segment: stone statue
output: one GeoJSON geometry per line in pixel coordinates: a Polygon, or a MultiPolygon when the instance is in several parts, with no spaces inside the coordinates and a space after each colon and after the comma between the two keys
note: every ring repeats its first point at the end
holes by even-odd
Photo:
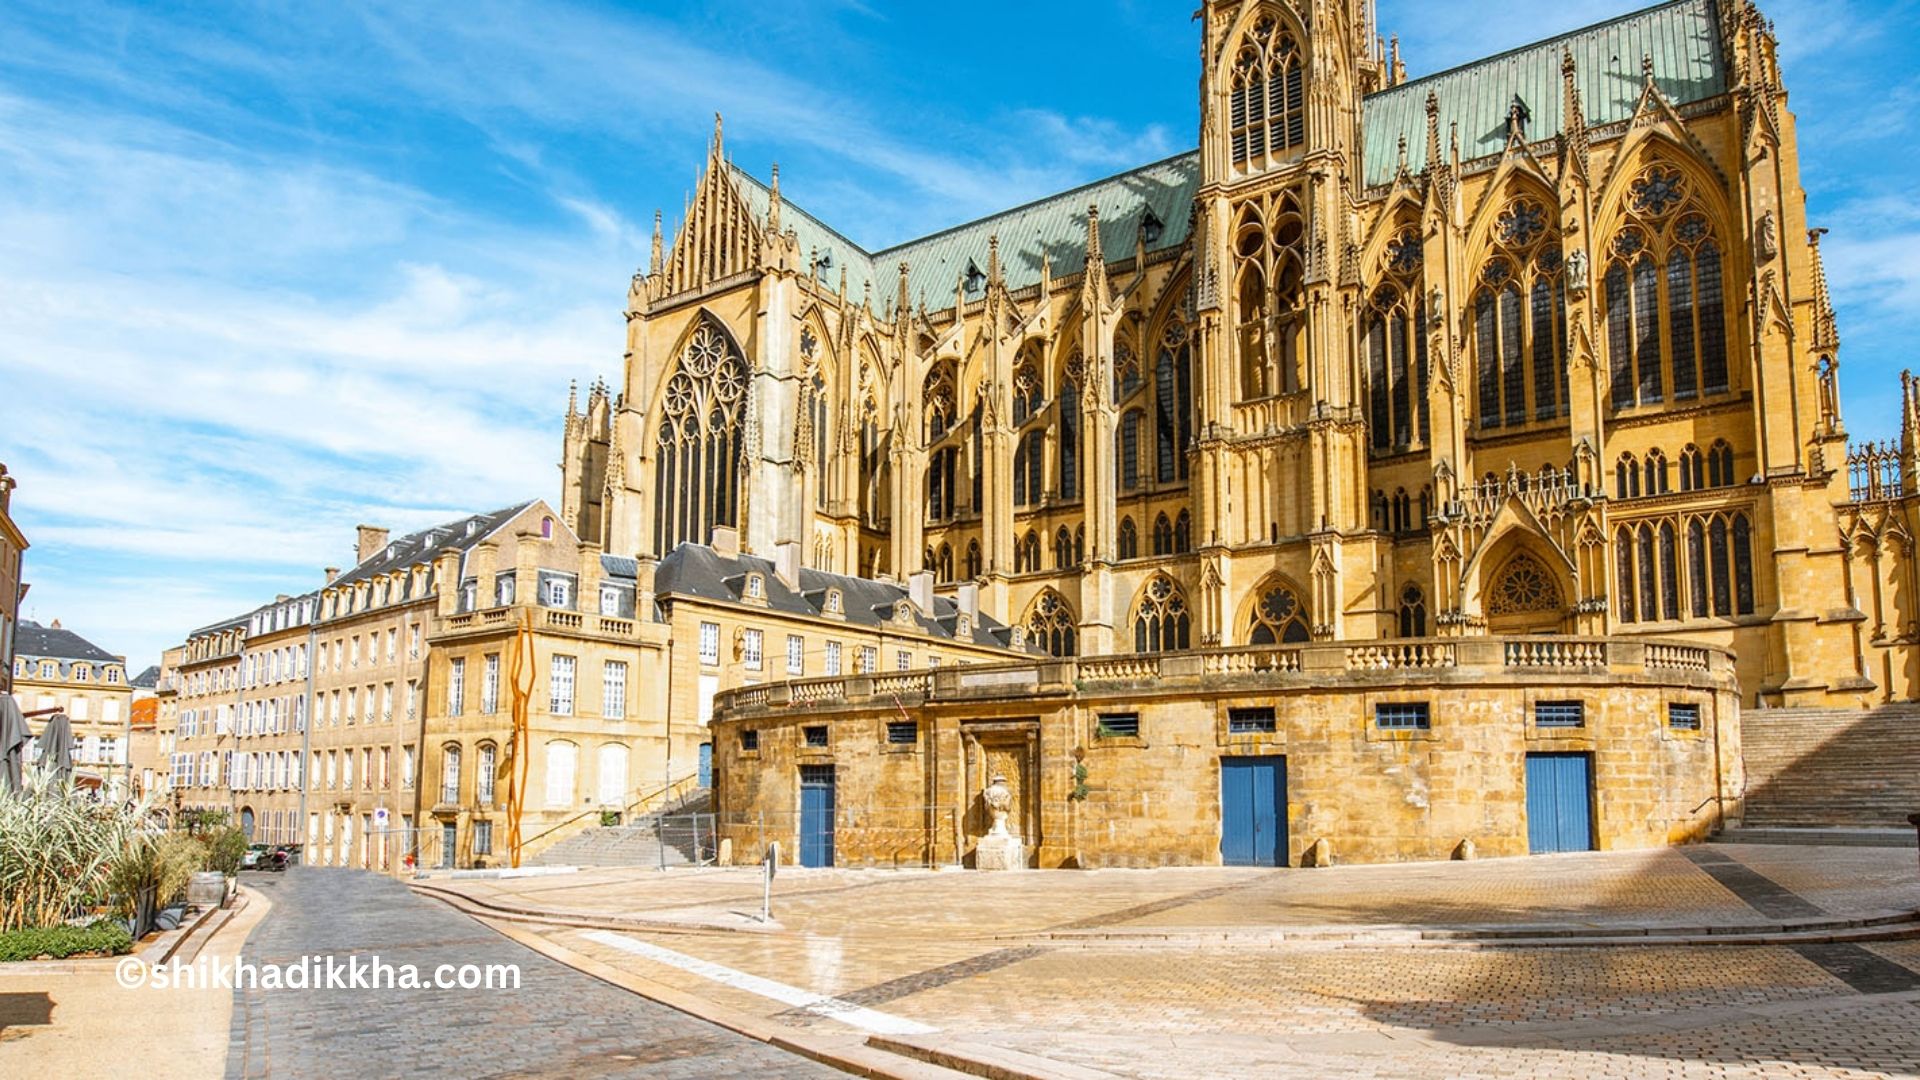
{"type": "Polygon", "coordinates": [[[1583,295],[1589,287],[1589,260],[1584,248],[1576,248],[1565,257],[1566,279],[1569,291],[1577,295],[1583,295]]]}
{"type": "Polygon", "coordinates": [[[982,800],[991,817],[991,823],[988,833],[980,838],[975,847],[975,869],[980,870],[1017,870],[1026,868],[1025,846],[1021,838],[1010,833],[1007,822],[1013,803],[1013,793],[1004,775],[994,772],[982,794],[982,800]]]}
{"type": "Polygon", "coordinates": [[[983,800],[991,815],[992,820],[989,835],[1000,836],[1009,835],[1006,822],[1012,805],[1012,793],[1003,775],[995,774],[983,792],[983,800]]]}
{"type": "Polygon", "coordinates": [[[1778,252],[1776,216],[1774,212],[1770,210],[1762,214],[1756,225],[1756,246],[1760,259],[1763,263],[1772,261],[1778,252]]]}

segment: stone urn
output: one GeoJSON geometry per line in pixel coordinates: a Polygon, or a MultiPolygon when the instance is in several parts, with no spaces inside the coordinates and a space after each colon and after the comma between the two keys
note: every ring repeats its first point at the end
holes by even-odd
{"type": "Polygon", "coordinates": [[[975,851],[975,869],[980,870],[1009,870],[1024,869],[1026,865],[1024,846],[1021,838],[1010,833],[1006,823],[1013,804],[1013,794],[1003,775],[995,774],[982,792],[982,799],[991,817],[989,832],[978,841],[975,851]]]}

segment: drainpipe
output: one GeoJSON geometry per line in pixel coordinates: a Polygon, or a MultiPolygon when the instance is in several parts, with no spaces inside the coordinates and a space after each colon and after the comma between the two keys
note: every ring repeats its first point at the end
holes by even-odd
{"type": "Polygon", "coordinates": [[[311,731],[317,714],[315,706],[315,671],[318,663],[317,650],[317,629],[320,605],[316,597],[312,617],[309,621],[306,661],[306,679],[304,713],[302,720],[300,760],[298,764],[298,771],[301,781],[298,796],[298,811],[293,830],[301,853],[301,865],[308,865],[305,860],[311,855],[306,850],[308,803],[308,794],[312,779],[309,766],[311,758],[311,731]]]}

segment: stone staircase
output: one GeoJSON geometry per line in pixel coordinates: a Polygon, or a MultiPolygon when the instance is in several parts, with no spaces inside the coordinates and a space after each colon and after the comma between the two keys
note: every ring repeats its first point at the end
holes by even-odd
{"type": "Polygon", "coordinates": [[[1743,754],[1747,778],[1745,826],[1749,829],[1808,828],[1910,829],[1907,816],[1920,811],[1920,703],[1896,703],[1868,710],[1826,709],[1747,710],[1741,715],[1743,754]]]}
{"type": "Polygon", "coordinates": [[[709,794],[704,788],[663,814],[650,814],[618,826],[591,826],[544,850],[528,862],[535,866],[627,867],[669,867],[695,865],[712,857],[716,842],[712,834],[712,817],[708,812],[709,794]]]}

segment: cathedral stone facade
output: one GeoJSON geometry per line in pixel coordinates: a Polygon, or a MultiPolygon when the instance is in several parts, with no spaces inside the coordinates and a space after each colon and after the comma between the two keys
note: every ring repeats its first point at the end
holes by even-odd
{"type": "MultiPolygon", "coordinates": [[[[563,512],[582,537],[646,562],[733,528],[744,552],[838,574],[931,580],[1019,630],[1024,647],[1068,663],[1151,653],[1154,679],[1178,656],[1246,672],[1387,668],[1405,689],[1481,653],[1505,673],[1519,656],[1535,682],[1564,668],[1642,719],[1657,716],[1667,666],[1708,696],[1713,761],[1688,781],[1690,812],[1650,812],[1618,836],[1633,844],[1695,834],[1739,800],[1737,708],[1867,704],[1914,695],[1911,447],[1850,455],[1838,405],[1838,337],[1770,25],[1748,0],[1677,0],[1447,72],[1411,80],[1362,0],[1207,1],[1199,11],[1200,126],[1197,150],[882,251],[855,244],[726,157],[719,127],[683,220],[631,285],[624,384],[595,390],[567,419],[563,512]],[[1554,635],[1567,649],[1541,665],[1534,635],[1554,635]]],[[[1032,768],[1067,776],[1090,731],[1084,702],[1065,727],[1035,729],[1032,768]]],[[[776,716],[781,690],[722,696],[721,726],[776,716]]],[[[735,789],[794,791],[764,740],[735,789]]],[[[1398,851],[1439,854],[1474,831],[1447,825],[1398,851]]],[[[1473,697],[1473,680],[1445,681],[1434,705],[1473,697]]],[[[967,795],[923,781],[922,803],[967,795]]],[[[1213,773],[1195,773],[1185,787],[1213,791],[1213,773]]],[[[716,733],[716,762],[738,741],[716,733]]]]}

